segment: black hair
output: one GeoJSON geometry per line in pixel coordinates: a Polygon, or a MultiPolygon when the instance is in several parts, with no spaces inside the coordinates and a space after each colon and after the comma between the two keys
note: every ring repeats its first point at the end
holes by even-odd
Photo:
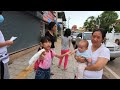
{"type": "Polygon", "coordinates": [[[40,41],[42,43],[49,42],[47,41],[51,42],[51,39],[47,36],[43,36],[40,41]]]}
{"type": "Polygon", "coordinates": [[[0,16],[2,13],[2,11],[0,11],[0,16]]]}
{"type": "Polygon", "coordinates": [[[93,36],[93,33],[97,31],[101,32],[102,36],[103,41],[104,40],[106,36],[107,31],[102,28],[98,28],[100,29],[95,29],[92,34],[93,36]]]}
{"type": "Polygon", "coordinates": [[[64,36],[67,37],[71,35],[71,30],[70,29],[66,29],[64,33],[64,36]]]}
{"type": "Polygon", "coordinates": [[[53,22],[50,22],[48,25],[48,29],[51,30],[52,30],[53,26],[57,23],[53,22]]]}
{"type": "Polygon", "coordinates": [[[118,45],[120,45],[120,40],[118,39],[116,39],[115,42],[115,44],[118,40],[118,45]]]}

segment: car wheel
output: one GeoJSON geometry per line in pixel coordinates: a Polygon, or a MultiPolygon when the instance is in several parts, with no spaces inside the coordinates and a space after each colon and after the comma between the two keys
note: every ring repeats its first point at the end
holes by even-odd
{"type": "Polygon", "coordinates": [[[110,60],[111,61],[115,60],[115,58],[113,57],[111,57],[110,60]]]}
{"type": "Polygon", "coordinates": [[[75,49],[79,48],[77,47],[79,46],[75,45],[75,49]]]}
{"type": "Polygon", "coordinates": [[[75,42],[72,41],[72,44],[75,45],[75,42]]]}

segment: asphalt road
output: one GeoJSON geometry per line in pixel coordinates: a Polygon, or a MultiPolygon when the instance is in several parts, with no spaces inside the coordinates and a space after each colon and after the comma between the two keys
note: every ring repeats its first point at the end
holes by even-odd
{"type": "MultiPolygon", "coordinates": [[[[109,73],[108,75],[113,75],[113,79],[115,78],[115,79],[120,79],[120,57],[115,59],[115,60],[111,61],[108,62],[106,70],[108,70],[109,73]]],[[[107,75],[106,75],[107,76],[107,75]]]]}

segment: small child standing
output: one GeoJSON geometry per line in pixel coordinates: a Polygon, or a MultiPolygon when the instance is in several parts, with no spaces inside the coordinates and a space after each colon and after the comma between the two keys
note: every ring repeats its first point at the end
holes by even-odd
{"type": "MultiPolygon", "coordinates": [[[[61,49],[61,54],[66,54],[64,53],[69,52],[71,41],[70,34],[71,36],[71,30],[70,29],[66,29],[64,33],[64,36],[62,36],[61,41],[62,48],[61,49]]],[[[68,61],[68,55],[65,56],[64,66],[64,70],[66,70],[67,65],[68,61]]],[[[63,58],[60,58],[58,66],[58,68],[60,68],[63,58]]]]}
{"type": "Polygon", "coordinates": [[[87,52],[88,46],[89,44],[87,40],[81,40],[78,45],[78,49],[77,49],[73,52],[71,54],[75,53],[75,58],[79,57],[84,58],[86,62],[84,63],[77,62],[75,72],[75,79],[82,79],[83,78],[83,74],[86,66],[90,64],[89,63],[93,60],[91,60],[91,56],[88,52],[88,50],[87,52]]]}
{"type": "Polygon", "coordinates": [[[45,36],[46,37],[42,37],[41,40],[41,45],[43,49],[44,47],[45,51],[46,52],[43,52],[40,56],[38,60],[40,61],[39,65],[39,69],[38,67],[36,71],[35,79],[50,79],[50,70],[52,59],[54,56],[59,58],[64,57],[64,56],[69,54],[69,52],[65,53],[66,54],[60,55],[56,54],[52,49],[51,51],[51,39],[49,37],[45,36]]]}

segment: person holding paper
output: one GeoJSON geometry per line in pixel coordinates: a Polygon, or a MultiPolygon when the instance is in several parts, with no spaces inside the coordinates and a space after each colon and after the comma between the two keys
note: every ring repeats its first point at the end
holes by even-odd
{"type": "MultiPolygon", "coordinates": [[[[13,44],[13,41],[7,40],[6,42],[3,35],[0,29],[0,75],[1,77],[0,78],[3,79],[9,79],[10,75],[9,76],[9,71],[8,66],[9,56],[7,52],[7,46],[9,46],[13,44]]],[[[0,23],[1,25],[4,20],[4,17],[2,16],[2,12],[0,12],[0,23]]]]}

